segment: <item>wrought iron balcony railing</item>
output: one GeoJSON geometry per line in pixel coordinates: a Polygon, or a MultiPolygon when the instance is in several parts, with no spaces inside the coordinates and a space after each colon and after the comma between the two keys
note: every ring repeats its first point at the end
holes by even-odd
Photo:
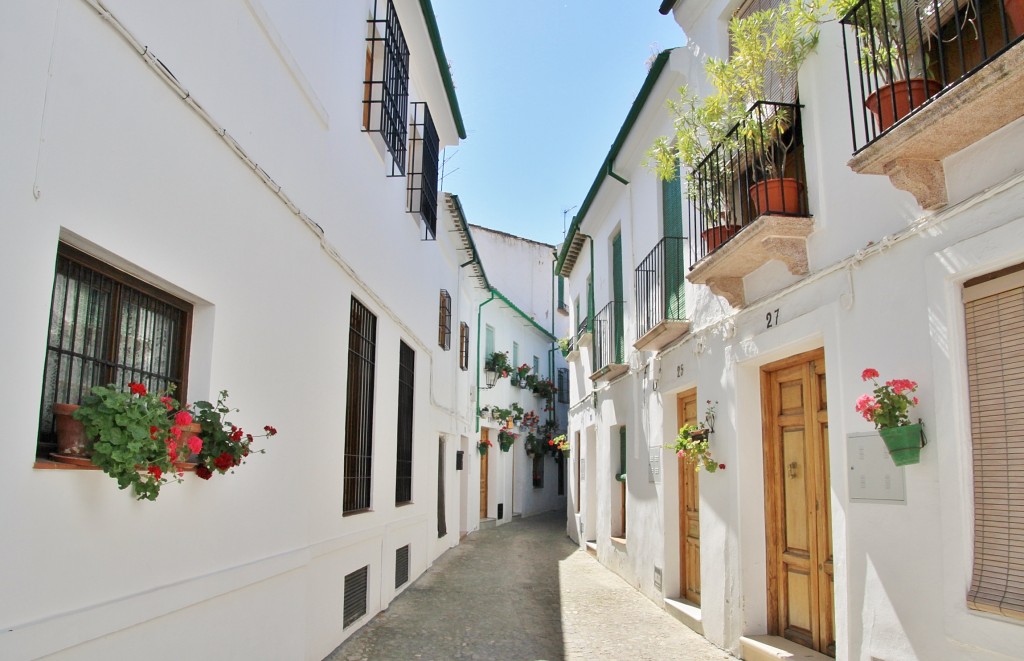
{"type": "Polygon", "coordinates": [[[641,262],[635,271],[637,329],[637,335],[642,337],[664,321],[683,321],[685,317],[684,289],[685,285],[685,239],[681,237],[664,237],[641,262]]]}
{"type": "Polygon", "coordinates": [[[807,216],[806,180],[799,105],[759,101],[752,106],[745,118],[734,126],[693,171],[688,191],[690,218],[690,267],[726,243],[744,227],[762,215],[807,216]]]}
{"type": "Polygon", "coordinates": [[[840,21],[845,27],[843,34],[852,135],[855,153],[862,149],[931,99],[975,73],[1021,39],[1024,32],[1024,5],[1014,0],[862,0],[840,21]]]}
{"type": "Polygon", "coordinates": [[[620,365],[624,363],[624,339],[623,335],[624,301],[612,301],[594,315],[593,325],[594,343],[594,373],[598,372],[610,365],[620,365]]]}

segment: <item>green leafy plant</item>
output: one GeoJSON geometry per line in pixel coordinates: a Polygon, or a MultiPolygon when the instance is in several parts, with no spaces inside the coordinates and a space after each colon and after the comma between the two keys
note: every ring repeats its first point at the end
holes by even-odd
{"type": "Polygon", "coordinates": [[[498,440],[501,451],[508,452],[519,435],[503,428],[498,434],[498,440]]]}
{"type": "Polygon", "coordinates": [[[113,385],[94,387],[72,416],[83,423],[86,435],[94,439],[90,451],[91,461],[117,481],[119,490],[131,486],[138,500],[156,500],[162,487],[172,475],[180,482],[180,472],[176,472],[175,463],[187,459],[190,453],[199,451],[200,440],[193,438],[181,443],[182,428],[192,424],[192,416],[187,412],[178,410],[178,403],[166,392],[149,393],[143,384],[132,382],[125,391],[113,385]]]}
{"type": "Polygon", "coordinates": [[[489,448],[493,447],[493,443],[487,439],[480,439],[477,444],[478,450],[481,455],[486,455],[489,448]]]}
{"type": "Polygon", "coordinates": [[[538,380],[533,390],[534,393],[545,399],[550,399],[557,391],[557,389],[552,381],[548,379],[541,380],[538,380]]]}
{"type": "Polygon", "coordinates": [[[559,338],[557,342],[560,351],[564,357],[568,357],[569,353],[573,350],[573,339],[572,335],[567,337],[559,338]]]}
{"type": "Polygon", "coordinates": [[[498,378],[507,378],[512,371],[507,352],[495,351],[486,359],[485,366],[486,371],[494,371],[498,373],[498,378]]]}
{"type": "Polygon", "coordinates": [[[554,453],[561,453],[565,456],[568,457],[570,453],[570,446],[564,434],[556,437],[548,441],[548,445],[552,449],[554,453]]]}
{"type": "MultiPolygon", "coordinates": [[[[863,71],[872,76],[876,76],[883,84],[914,77],[923,77],[928,62],[922,60],[915,48],[908,49],[907,39],[912,28],[901,24],[902,13],[896,0],[832,0],[832,8],[839,17],[854,26],[860,48],[858,60],[863,71]]],[[[916,23],[928,30],[934,21],[930,3],[921,3],[928,9],[917,8],[918,17],[923,23],[916,23]]]]}
{"type": "Polygon", "coordinates": [[[724,464],[719,464],[713,457],[710,449],[709,430],[702,424],[692,424],[688,423],[680,429],[674,443],[665,447],[671,449],[680,457],[693,465],[696,472],[702,468],[711,474],[726,467],[724,464]]]}
{"type": "Polygon", "coordinates": [[[910,425],[909,408],[919,404],[919,400],[914,394],[919,386],[916,382],[906,379],[893,379],[882,384],[878,384],[879,373],[873,367],[862,371],[862,381],[871,381],[874,387],[872,393],[863,395],[858,399],[855,408],[866,420],[873,423],[877,429],[884,429],[910,425]]]}
{"type": "Polygon", "coordinates": [[[276,428],[270,425],[264,425],[262,434],[256,435],[251,434],[227,420],[228,415],[239,412],[238,408],[232,409],[227,405],[228,391],[221,390],[215,403],[200,401],[194,403],[194,418],[201,428],[202,445],[197,454],[196,475],[205,480],[210,479],[214,473],[224,474],[245,462],[246,458],[253,453],[266,453],[264,448],[253,449],[252,445],[256,439],[270,437],[277,434],[276,428]]]}
{"type": "Polygon", "coordinates": [[[517,403],[514,402],[510,404],[510,414],[512,418],[514,425],[519,425],[524,418],[525,414],[524,408],[517,403]]]}

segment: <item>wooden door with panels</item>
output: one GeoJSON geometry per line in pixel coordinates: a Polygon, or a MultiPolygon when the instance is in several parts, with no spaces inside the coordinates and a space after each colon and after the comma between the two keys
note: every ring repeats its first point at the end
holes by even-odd
{"type": "Polygon", "coordinates": [[[820,349],[764,366],[761,374],[765,484],[768,609],[768,631],[830,656],[835,656],[834,597],[834,578],[830,508],[828,425],[824,352],[820,349]]]}
{"type": "MultiPolygon", "coordinates": [[[[480,520],[487,518],[488,502],[488,459],[489,449],[487,453],[481,454],[480,469],[480,520]]],[[[481,428],[481,441],[489,440],[489,428],[481,428]]]]}
{"type": "MultiPolygon", "coordinates": [[[[678,457],[679,515],[680,596],[700,606],[700,536],[699,513],[699,474],[695,469],[695,463],[678,457]]],[[[698,414],[696,389],[677,396],[677,428],[696,423],[698,414]]]]}

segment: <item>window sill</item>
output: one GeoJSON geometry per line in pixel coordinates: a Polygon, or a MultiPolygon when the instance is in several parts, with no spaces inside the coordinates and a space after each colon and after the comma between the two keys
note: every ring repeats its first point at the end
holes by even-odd
{"type": "Polygon", "coordinates": [[[615,546],[624,548],[627,546],[627,542],[626,538],[620,537],[615,537],[613,536],[609,538],[615,546]]]}
{"type": "MultiPolygon", "coordinates": [[[[63,470],[86,471],[100,471],[101,469],[94,464],[70,463],[48,459],[37,458],[33,465],[33,470],[63,470]]],[[[194,473],[196,468],[195,464],[179,465],[180,472],[187,473],[194,473]]]]}

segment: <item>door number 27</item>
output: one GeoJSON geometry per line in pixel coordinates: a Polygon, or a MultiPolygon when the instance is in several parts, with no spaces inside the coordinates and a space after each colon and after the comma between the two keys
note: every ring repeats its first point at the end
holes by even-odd
{"type": "Polygon", "coordinates": [[[779,309],[777,309],[770,311],[766,313],[766,328],[770,329],[771,328],[778,325],[779,321],[779,309]]]}

